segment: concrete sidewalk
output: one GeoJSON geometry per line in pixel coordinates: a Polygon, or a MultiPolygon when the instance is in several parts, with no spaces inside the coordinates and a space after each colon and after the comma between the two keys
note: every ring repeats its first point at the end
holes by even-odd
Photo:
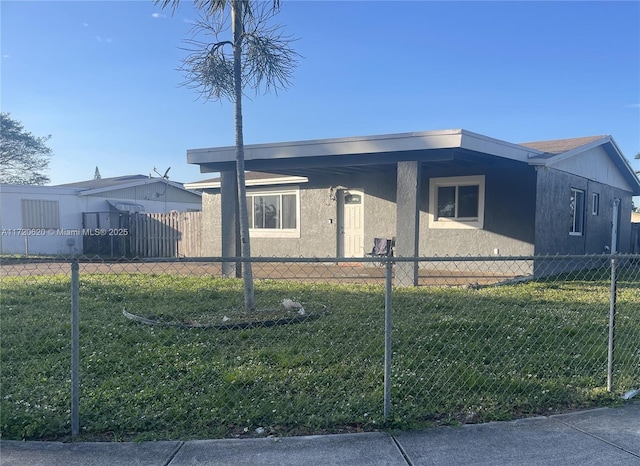
{"type": "Polygon", "coordinates": [[[414,432],[392,433],[370,433],[300,437],[229,440],[168,441],[135,443],[73,443],[0,441],[0,466],[19,466],[121,466],[252,465],[457,465],[640,465],[640,401],[632,401],[619,408],[603,408],[567,414],[459,427],[439,427],[414,432]]]}

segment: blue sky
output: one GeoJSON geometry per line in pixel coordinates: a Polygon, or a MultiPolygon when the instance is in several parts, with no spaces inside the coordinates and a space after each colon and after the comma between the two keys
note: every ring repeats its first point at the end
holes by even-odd
{"type": "MultiPolygon", "coordinates": [[[[640,2],[402,2],[362,1],[344,2],[284,0],[276,21],[298,39],[294,48],[303,56],[290,89],[276,95],[261,95],[244,102],[245,143],[258,143],[458,128],[513,142],[611,134],[635,169],[640,171],[640,161],[632,159],[640,149],[640,2]]],[[[52,135],[49,145],[54,151],[49,173],[53,185],[92,178],[97,165],[103,177],[161,172],[170,166],[169,179],[185,182],[212,177],[186,162],[186,149],[234,145],[233,105],[228,101],[204,103],[194,91],[179,85],[185,78],[177,69],[187,53],[183,49],[196,13],[190,0],[184,0],[174,15],[155,6],[152,1],[1,1],[1,108],[36,136],[52,135]]]]}

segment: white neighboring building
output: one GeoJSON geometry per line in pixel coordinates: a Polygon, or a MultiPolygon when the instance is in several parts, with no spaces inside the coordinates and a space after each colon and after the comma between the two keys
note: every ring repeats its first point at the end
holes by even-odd
{"type": "Polygon", "coordinates": [[[153,178],[142,175],[113,177],[55,186],[39,186],[0,184],[0,254],[83,254],[83,236],[92,234],[96,229],[116,230],[121,227],[120,218],[131,212],[161,213],[173,211],[201,211],[201,193],[184,189],[182,184],[159,178],[153,178]]]}

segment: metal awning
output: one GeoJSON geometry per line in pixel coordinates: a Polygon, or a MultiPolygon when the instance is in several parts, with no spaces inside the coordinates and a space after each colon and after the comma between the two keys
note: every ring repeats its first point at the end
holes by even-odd
{"type": "Polygon", "coordinates": [[[111,200],[107,200],[108,204],[109,204],[114,208],[119,211],[124,212],[142,212],[146,210],[143,205],[137,203],[126,201],[111,200]]]}

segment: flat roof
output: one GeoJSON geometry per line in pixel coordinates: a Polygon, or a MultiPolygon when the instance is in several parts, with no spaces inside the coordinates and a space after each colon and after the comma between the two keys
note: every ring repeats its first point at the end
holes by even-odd
{"type": "MultiPolygon", "coordinates": [[[[258,160],[306,159],[316,157],[331,157],[393,153],[442,149],[454,149],[459,148],[522,161],[526,161],[531,157],[543,154],[539,150],[511,143],[461,129],[444,130],[339,138],[244,145],[244,152],[245,163],[258,160]]],[[[211,148],[193,149],[187,150],[187,163],[206,166],[207,171],[215,171],[235,161],[235,145],[211,148]]]]}
{"type": "MultiPolygon", "coordinates": [[[[337,138],[244,145],[245,171],[280,173],[284,176],[304,176],[321,170],[324,174],[378,168],[383,169],[400,161],[414,160],[426,162],[450,161],[456,159],[471,161],[482,155],[498,157],[534,165],[549,166],[556,162],[579,154],[593,147],[602,146],[631,187],[634,194],[640,194],[640,181],[622,154],[611,136],[593,136],[532,142],[517,144],[493,138],[462,129],[442,130],[337,138]]],[[[202,173],[235,170],[235,146],[212,147],[187,150],[187,163],[199,165],[202,173]]],[[[189,188],[195,188],[197,183],[189,183],[189,188]]]]}

